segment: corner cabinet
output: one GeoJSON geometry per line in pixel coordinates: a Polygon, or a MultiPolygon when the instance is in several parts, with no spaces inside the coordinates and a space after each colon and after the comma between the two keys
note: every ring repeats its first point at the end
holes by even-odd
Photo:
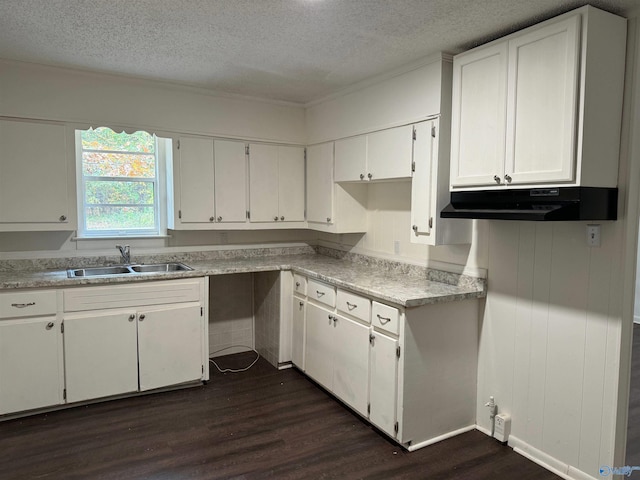
{"type": "Polygon", "coordinates": [[[0,231],[34,231],[75,230],[77,226],[74,156],[73,149],[73,131],[60,124],[5,120],[0,120],[0,196],[0,231]]]}
{"type": "Polygon", "coordinates": [[[562,185],[613,187],[617,186],[617,173],[625,61],[626,19],[587,6],[568,13],[456,56],[453,65],[453,100],[450,185],[452,190],[503,188],[511,186],[562,185]]]}
{"type": "Polygon", "coordinates": [[[367,232],[367,190],[365,184],[342,184],[334,183],[334,142],[328,142],[307,147],[306,193],[307,197],[307,214],[308,228],[329,233],[354,233],[367,232]]]}
{"type": "Polygon", "coordinates": [[[170,197],[169,228],[179,230],[226,228],[233,228],[233,224],[246,222],[247,214],[247,173],[246,146],[244,142],[221,140],[205,137],[181,137],[174,145],[173,165],[169,166],[169,187],[170,197]]]}

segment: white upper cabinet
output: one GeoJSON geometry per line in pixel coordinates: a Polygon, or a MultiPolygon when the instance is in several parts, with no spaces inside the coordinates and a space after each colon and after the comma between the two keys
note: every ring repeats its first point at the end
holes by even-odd
{"type": "Polygon", "coordinates": [[[499,44],[456,57],[454,61],[452,122],[453,128],[451,150],[451,181],[454,186],[486,184],[495,183],[494,177],[503,178],[505,154],[504,140],[506,125],[506,105],[507,49],[506,44],[499,44]]]}
{"type": "Polygon", "coordinates": [[[299,147],[253,144],[249,145],[249,170],[250,218],[251,222],[304,222],[305,202],[304,188],[305,180],[304,147],[299,147]]]}
{"type": "Polygon", "coordinates": [[[245,147],[244,142],[219,140],[206,137],[181,137],[177,143],[174,155],[173,177],[174,199],[174,218],[169,218],[169,228],[178,229],[201,229],[215,228],[217,224],[246,222],[247,173],[245,147]]]}
{"type": "Polygon", "coordinates": [[[67,148],[71,141],[64,126],[55,124],[0,120],[0,210],[0,231],[51,230],[74,230],[76,226],[75,185],[73,179],[73,159],[72,150],[67,148]]]}
{"type": "Polygon", "coordinates": [[[349,183],[344,184],[334,183],[334,142],[330,142],[311,146],[307,148],[307,219],[309,228],[330,233],[354,233],[366,231],[367,213],[366,209],[367,199],[367,192],[366,185],[349,183]]]}
{"type": "Polygon", "coordinates": [[[480,188],[504,188],[508,186],[556,186],[567,185],[601,187],[616,187],[626,44],[626,19],[586,6],[454,57],[451,162],[450,185],[452,190],[480,188]]]}
{"type": "Polygon", "coordinates": [[[412,147],[412,126],[407,125],[340,140],[335,142],[335,182],[342,182],[388,180],[407,178],[411,177],[412,147]]]}

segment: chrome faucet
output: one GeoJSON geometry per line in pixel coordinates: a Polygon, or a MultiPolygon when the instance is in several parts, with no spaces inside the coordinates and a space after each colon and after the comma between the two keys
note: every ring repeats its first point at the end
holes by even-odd
{"type": "Polygon", "coordinates": [[[131,264],[130,247],[129,245],[120,246],[122,245],[116,245],[116,247],[120,252],[123,264],[131,264]]]}

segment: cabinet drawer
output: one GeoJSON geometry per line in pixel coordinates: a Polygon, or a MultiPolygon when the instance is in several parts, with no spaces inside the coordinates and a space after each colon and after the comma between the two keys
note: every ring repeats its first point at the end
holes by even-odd
{"type": "Polygon", "coordinates": [[[200,290],[203,279],[191,279],[187,280],[168,281],[106,286],[83,287],[64,290],[64,311],[69,312],[102,309],[132,307],[200,301],[200,290]]]}
{"type": "Polygon", "coordinates": [[[372,303],[372,322],[374,326],[394,334],[398,336],[399,328],[398,330],[399,322],[399,312],[397,308],[388,306],[374,301],[372,303]]]}
{"type": "Polygon", "coordinates": [[[315,280],[308,280],[308,297],[318,302],[322,303],[331,307],[335,307],[336,303],[336,289],[329,285],[319,282],[315,280]]]}
{"type": "Polygon", "coordinates": [[[338,289],[337,294],[337,309],[340,311],[357,318],[369,324],[371,320],[371,302],[370,300],[343,290],[338,289]]]}
{"type": "Polygon", "coordinates": [[[300,294],[301,295],[306,296],[307,292],[307,281],[306,277],[303,276],[298,274],[294,274],[293,276],[294,280],[294,293],[300,294]]]}
{"type": "Polygon", "coordinates": [[[49,315],[55,315],[57,310],[56,291],[51,290],[47,291],[28,291],[16,293],[6,293],[0,294],[0,318],[10,318],[34,316],[49,315]]]}

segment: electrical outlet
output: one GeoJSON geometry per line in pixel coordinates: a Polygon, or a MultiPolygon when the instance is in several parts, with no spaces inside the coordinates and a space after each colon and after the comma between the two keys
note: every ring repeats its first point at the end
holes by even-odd
{"type": "Polygon", "coordinates": [[[587,245],[590,247],[600,247],[601,243],[601,226],[597,224],[591,224],[587,226],[587,245]]]}

